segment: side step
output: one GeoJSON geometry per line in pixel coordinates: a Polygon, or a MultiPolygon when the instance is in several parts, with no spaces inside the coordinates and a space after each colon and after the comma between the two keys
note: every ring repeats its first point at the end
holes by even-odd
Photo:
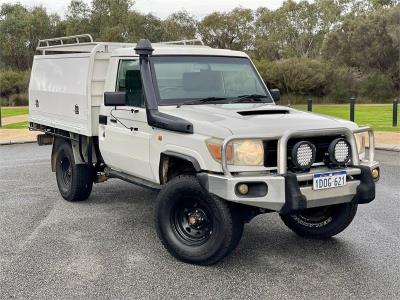
{"type": "Polygon", "coordinates": [[[111,169],[107,167],[106,169],[105,167],[105,173],[108,177],[121,179],[122,180],[136,185],[154,190],[160,190],[162,187],[162,185],[148,181],[149,180],[142,179],[132,175],[127,174],[117,171],[111,169]]]}

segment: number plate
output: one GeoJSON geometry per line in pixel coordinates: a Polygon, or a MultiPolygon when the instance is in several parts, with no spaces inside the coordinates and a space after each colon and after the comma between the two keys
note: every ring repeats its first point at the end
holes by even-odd
{"type": "Polygon", "coordinates": [[[344,186],[346,183],[346,171],[334,171],[336,172],[317,173],[313,175],[313,188],[314,190],[318,190],[332,188],[344,186]]]}

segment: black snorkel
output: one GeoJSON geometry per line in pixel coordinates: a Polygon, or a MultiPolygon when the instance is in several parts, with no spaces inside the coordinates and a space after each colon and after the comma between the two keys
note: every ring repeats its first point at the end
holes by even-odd
{"type": "Polygon", "coordinates": [[[154,50],[149,40],[145,39],[140,39],[135,48],[134,47],[135,53],[139,55],[140,67],[143,88],[145,95],[147,117],[147,121],[150,126],[162,129],[186,133],[193,133],[193,124],[183,119],[163,113],[158,111],[158,104],[155,92],[155,89],[152,77],[150,65],[150,58],[154,50]]]}

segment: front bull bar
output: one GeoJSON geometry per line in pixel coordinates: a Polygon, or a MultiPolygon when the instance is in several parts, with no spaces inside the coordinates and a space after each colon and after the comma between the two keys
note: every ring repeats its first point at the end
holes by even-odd
{"type": "Polygon", "coordinates": [[[369,127],[359,128],[353,131],[345,127],[341,128],[331,128],[307,130],[298,131],[288,130],[283,133],[283,135],[233,135],[225,139],[222,145],[221,162],[223,172],[226,177],[233,177],[232,173],[229,170],[227,159],[227,150],[228,144],[235,140],[248,139],[273,140],[278,140],[277,157],[277,168],[278,174],[282,175],[287,173],[287,144],[290,138],[312,137],[323,136],[331,134],[339,134],[345,136],[351,147],[351,155],[352,165],[356,166],[360,166],[360,161],[355,138],[354,133],[359,133],[368,132],[369,136],[369,155],[368,160],[370,163],[374,163],[375,140],[373,130],[369,127]]]}

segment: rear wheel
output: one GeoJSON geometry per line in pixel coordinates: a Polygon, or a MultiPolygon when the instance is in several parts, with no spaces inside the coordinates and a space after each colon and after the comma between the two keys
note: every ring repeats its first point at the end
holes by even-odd
{"type": "Polygon", "coordinates": [[[71,146],[69,143],[63,143],[59,148],[56,155],[56,177],[59,190],[63,198],[68,201],[79,201],[87,199],[91,193],[93,182],[93,167],[86,165],[76,165],[75,162],[71,146]]]}
{"type": "Polygon", "coordinates": [[[307,238],[322,239],[329,238],[341,232],[346,228],[347,228],[352,221],[357,211],[357,204],[351,203],[345,203],[330,206],[311,208],[288,214],[281,215],[281,217],[286,226],[299,235],[307,238]]]}
{"type": "Polygon", "coordinates": [[[243,222],[233,214],[225,201],[211,195],[201,187],[196,177],[192,176],[179,176],[168,182],[158,196],[156,210],[156,223],[158,235],[164,246],[173,256],[185,262],[203,265],[210,265],[217,262],[233,251],[239,242],[243,231],[243,222]]]}

